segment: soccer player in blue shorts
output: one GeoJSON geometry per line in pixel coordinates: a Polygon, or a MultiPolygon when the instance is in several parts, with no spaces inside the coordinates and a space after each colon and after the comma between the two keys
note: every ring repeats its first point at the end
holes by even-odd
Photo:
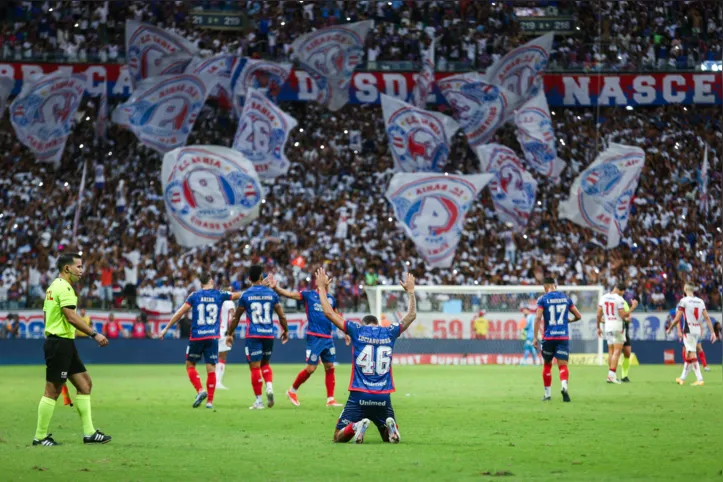
{"type": "Polygon", "coordinates": [[[349,398],[339,419],[334,434],[334,442],[343,443],[350,441],[357,443],[363,443],[365,433],[371,423],[376,425],[384,442],[400,443],[400,435],[391,401],[391,395],[395,390],[392,372],[394,342],[410,325],[416,319],[415,280],[411,274],[405,274],[405,281],[400,283],[409,296],[409,305],[408,312],[401,323],[382,328],[375,316],[367,315],[362,320],[362,324],[347,321],[333,309],[326,295],[326,289],[329,279],[322,267],[316,273],[323,312],[333,324],[350,336],[352,343],[352,376],[349,388],[349,398]]]}
{"type": "Polygon", "coordinates": [[[288,341],[288,329],[286,317],[278,295],[274,291],[264,284],[263,275],[263,267],[259,265],[250,266],[248,277],[253,286],[243,293],[226,334],[226,344],[231,347],[233,340],[233,335],[244,311],[247,315],[246,344],[245,351],[251,374],[251,382],[255,397],[255,402],[249,409],[264,409],[262,398],[262,391],[264,380],[266,383],[266,395],[269,409],[274,406],[274,397],[272,383],[273,375],[270,363],[275,335],[272,313],[276,313],[282,328],[281,339],[283,345],[288,341]]]}
{"type": "MultiPolygon", "coordinates": [[[[337,407],[342,405],[337,403],[334,396],[335,388],[335,348],[332,337],[332,323],[322,311],[320,300],[320,294],[318,290],[291,291],[279,288],[272,276],[268,280],[269,285],[279,295],[303,302],[306,311],[307,321],[306,337],[307,337],[305,368],[300,371],[291,387],[286,394],[293,405],[300,406],[297,392],[301,385],[308,380],[317,368],[320,360],[323,364],[325,371],[325,382],[327,394],[326,407],[337,407]]],[[[335,311],[337,306],[335,298],[328,293],[329,285],[324,287],[327,300],[335,311]]],[[[346,336],[346,344],[350,344],[350,340],[346,336]]],[[[320,288],[319,281],[315,280],[320,288]]]]}
{"type": "Polygon", "coordinates": [[[567,365],[569,354],[569,330],[568,323],[581,320],[581,314],[568,296],[558,290],[554,278],[546,277],[543,281],[545,293],[538,299],[534,332],[534,346],[537,347],[538,341],[538,334],[544,320],[544,331],[542,349],[542,354],[544,363],[543,370],[544,396],[542,401],[551,401],[552,363],[554,357],[557,361],[562,388],[563,402],[571,402],[568,392],[568,383],[569,373],[567,365]],[[569,319],[570,312],[575,318],[569,319]]]}
{"type": "Polygon", "coordinates": [[[166,332],[191,309],[192,313],[191,333],[186,353],[186,369],[190,380],[197,394],[192,406],[196,408],[207,398],[206,408],[213,408],[216,380],[215,366],[218,360],[218,340],[220,336],[220,315],[223,302],[229,300],[236,300],[240,298],[241,294],[237,292],[222,291],[214,289],[215,282],[209,273],[202,273],[199,278],[201,285],[201,290],[193,293],[189,296],[184,304],[180,307],[160,334],[160,340],[164,339],[166,332]],[[206,389],[204,391],[195,365],[203,357],[206,364],[207,376],[206,389]]]}
{"type": "Polygon", "coordinates": [[[531,308],[523,307],[523,313],[525,316],[525,326],[523,330],[524,342],[524,350],[523,359],[520,364],[524,365],[532,364],[539,365],[538,352],[533,342],[535,337],[534,327],[535,323],[535,314],[533,314],[531,308]],[[528,354],[530,358],[528,362],[528,354]]]}

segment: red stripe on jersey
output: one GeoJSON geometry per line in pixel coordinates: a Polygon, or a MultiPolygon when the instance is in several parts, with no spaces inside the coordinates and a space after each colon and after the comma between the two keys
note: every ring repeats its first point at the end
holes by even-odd
{"type": "Polygon", "coordinates": [[[319,334],[320,333],[311,332],[307,331],[307,336],[310,335],[315,336],[321,338],[331,339],[332,337],[331,335],[319,334]]]}
{"type": "Polygon", "coordinates": [[[190,341],[199,341],[213,339],[219,339],[220,337],[220,335],[216,336],[213,336],[197,338],[190,337],[189,340],[190,341]]]}
{"type": "Polygon", "coordinates": [[[251,336],[247,336],[244,338],[249,339],[273,339],[276,337],[274,336],[265,336],[257,335],[253,335],[251,336]]]}
{"type": "Polygon", "coordinates": [[[349,391],[353,391],[372,394],[387,394],[395,392],[395,389],[384,390],[380,391],[374,390],[369,390],[357,388],[353,388],[350,384],[349,391]]]}
{"type": "Polygon", "coordinates": [[[543,337],[543,340],[569,340],[569,337],[543,337]]]}

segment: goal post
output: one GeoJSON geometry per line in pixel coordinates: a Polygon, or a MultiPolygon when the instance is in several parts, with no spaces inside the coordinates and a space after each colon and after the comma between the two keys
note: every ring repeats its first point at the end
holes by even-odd
{"type": "MultiPolygon", "coordinates": [[[[488,340],[506,341],[506,344],[494,343],[467,345],[479,350],[489,346],[491,351],[501,347],[508,351],[513,340],[519,343],[519,353],[522,353],[521,327],[524,320],[521,310],[524,306],[535,310],[537,298],[545,292],[542,285],[503,285],[499,286],[465,285],[422,285],[414,287],[417,297],[417,319],[404,338],[423,338],[468,340],[472,343],[488,340]],[[485,318],[488,332],[482,336],[475,331],[475,319],[485,318]]],[[[559,286],[558,290],[570,296],[582,315],[582,320],[570,324],[570,354],[593,356],[596,364],[603,365],[603,340],[596,335],[596,313],[599,300],[605,293],[602,285],[571,285],[559,286]]],[[[384,323],[399,321],[406,311],[408,301],[400,285],[378,285],[365,287],[371,313],[384,323]]]]}

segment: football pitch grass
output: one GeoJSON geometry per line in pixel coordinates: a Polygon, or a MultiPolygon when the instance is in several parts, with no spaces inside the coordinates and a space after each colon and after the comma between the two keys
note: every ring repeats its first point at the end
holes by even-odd
{"type": "MultiPolygon", "coordinates": [[[[0,366],[3,401],[0,429],[0,480],[74,480],[170,481],[181,480],[297,481],[365,480],[421,480],[448,481],[489,479],[520,480],[723,480],[723,384],[720,366],[705,374],[706,386],[692,387],[692,373],[685,387],[673,383],[681,366],[632,366],[630,385],[606,385],[604,367],[570,367],[570,405],[561,402],[556,366],[553,372],[553,401],[542,403],[541,368],[512,366],[399,366],[394,368],[397,391],[392,397],[403,440],[399,445],[383,444],[372,426],[363,445],[335,445],[330,440],[341,408],[326,408],[323,371],[319,370],[300,390],[301,407],[292,407],[284,394],[301,365],[274,365],[275,408],[259,411],[248,410],[253,399],[246,365],[228,365],[225,381],[230,391],[217,391],[215,409],[191,408],[194,394],[182,364],[175,366],[164,365],[88,366],[94,381],[92,410],[96,427],[113,436],[110,445],[83,446],[79,415],[59,399],[50,430],[60,447],[32,447],[37,408],[43,387],[44,367],[0,366]]],[[[346,401],[349,366],[337,367],[337,399],[346,401]]]]}

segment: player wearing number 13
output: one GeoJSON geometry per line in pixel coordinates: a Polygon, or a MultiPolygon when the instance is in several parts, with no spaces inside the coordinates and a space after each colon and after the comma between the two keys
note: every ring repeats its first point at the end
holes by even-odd
{"type": "Polygon", "coordinates": [[[186,301],[173,316],[168,324],[162,331],[160,335],[161,341],[165,336],[166,332],[190,310],[192,314],[191,334],[186,352],[186,368],[188,376],[197,394],[192,406],[196,408],[208,397],[207,408],[212,408],[216,385],[216,376],[215,369],[218,359],[218,340],[220,336],[220,318],[222,305],[225,301],[240,299],[241,293],[221,291],[214,289],[215,282],[209,273],[202,273],[199,278],[202,289],[191,294],[186,301]],[[203,357],[206,364],[207,374],[206,390],[204,391],[195,365],[203,357]]]}

